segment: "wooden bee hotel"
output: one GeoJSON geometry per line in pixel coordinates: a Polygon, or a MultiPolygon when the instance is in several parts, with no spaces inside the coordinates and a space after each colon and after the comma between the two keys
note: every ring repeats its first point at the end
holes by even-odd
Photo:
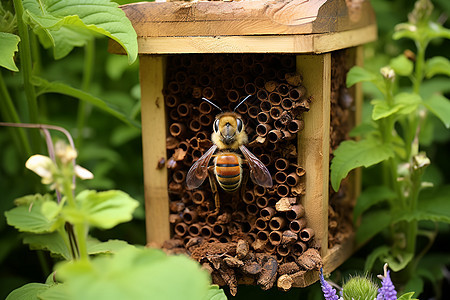
{"type": "MultiPolygon", "coordinates": [[[[148,244],[161,247],[172,253],[184,253],[196,260],[211,273],[214,282],[230,288],[231,295],[236,293],[238,284],[255,284],[264,289],[275,287],[285,290],[309,285],[317,280],[320,267],[326,274],[340,265],[353,252],[353,231],[351,223],[351,213],[358,190],[358,176],[352,173],[335,193],[329,186],[329,166],[333,151],[360,119],[361,103],[360,86],[348,90],[345,85],[346,73],[351,66],[362,64],[362,44],[376,40],[375,18],[368,0],[304,0],[268,1],[219,1],[138,3],[122,6],[138,34],[142,104],[142,127],[147,237],[148,244]]],[[[120,45],[110,44],[110,52],[121,53],[120,45]]]]}

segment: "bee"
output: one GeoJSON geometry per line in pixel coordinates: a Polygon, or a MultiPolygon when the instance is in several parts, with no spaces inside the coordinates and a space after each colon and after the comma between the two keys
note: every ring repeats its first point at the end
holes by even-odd
{"type": "Polygon", "coordinates": [[[187,189],[194,189],[200,186],[208,176],[215,200],[216,212],[219,212],[220,204],[216,183],[226,192],[231,193],[237,191],[244,182],[245,185],[247,178],[247,173],[244,174],[243,164],[248,165],[250,178],[256,184],[265,187],[272,187],[272,178],[268,170],[263,163],[250,152],[245,146],[248,141],[248,137],[244,129],[244,124],[240,115],[234,111],[251,96],[249,95],[240,102],[232,112],[223,112],[221,108],[216,105],[205,98],[201,98],[206,101],[221,111],[215,118],[213,125],[213,132],[211,136],[213,146],[202,155],[191,167],[186,177],[187,189]],[[210,166],[210,160],[214,157],[214,164],[210,166]],[[242,153],[245,159],[240,158],[239,151],[242,153]],[[217,151],[217,154],[213,154],[217,151]]]}

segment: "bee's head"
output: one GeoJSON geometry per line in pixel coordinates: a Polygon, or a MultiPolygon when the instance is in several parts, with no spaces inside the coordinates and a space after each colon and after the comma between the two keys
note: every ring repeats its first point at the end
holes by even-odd
{"type": "Polygon", "coordinates": [[[244,130],[244,125],[241,118],[237,113],[231,112],[226,112],[216,116],[213,126],[214,133],[218,135],[220,140],[224,143],[228,145],[234,143],[238,137],[244,130]]]}

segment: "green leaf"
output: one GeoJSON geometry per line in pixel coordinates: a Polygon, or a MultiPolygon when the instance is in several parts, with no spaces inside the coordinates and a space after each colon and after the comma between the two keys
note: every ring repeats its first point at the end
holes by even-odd
{"type": "Polygon", "coordinates": [[[362,244],[370,239],[390,225],[391,219],[390,212],[386,210],[375,210],[377,211],[372,211],[364,215],[361,223],[357,230],[356,235],[356,240],[358,244],[362,244]]]}
{"type": "Polygon", "coordinates": [[[396,253],[396,255],[395,256],[389,255],[385,258],[385,262],[388,263],[390,269],[391,269],[395,272],[397,272],[404,269],[411,261],[415,254],[407,252],[402,252],[404,253],[396,253]]]}
{"type": "Polygon", "coordinates": [[[396,198],[396,194],[390,189],[386,186],[370,186],[361,193],[357,200],[355,207],[354,206],[353,220],[355,224],[359,216],[371,207],[375,205],[384,201],[390,200],[394,200],[396,198]]]}
{"type": "Polygon", "coordinates": [[[67,285],[68,284],[64,284],[58,283],[60,284],[55,284],[51,285],[48,289],[40,293],[39,294],[39,299],[52,300],[62,300],[79,299],[74,297],[70,297],[69,293],[69,289],[67,285]]]}
{"type": "Polygon", "coordinates": [[[351,140],[342,142],[334,152],[334,157],[331,164],[331,171],[330,178],[332,186],[335,191],[339,190],[340,183],[347,175],[352,170],[361,166],[368,167],[380,163],[380,162],[388,159],[394,155],[394,152],[391,145],[385,145],[374,137],[370,137],[366,139],[358,141],[353,141],[351,140]]]}
{"type": "Polygon", "coordinates": [[[377,129],[377,124],[373,123],[375,122],[369,121],[371,122],[364,122],[358,125],[351,130],[349,134],[350,137],[357,137],[361,136],[362,137],[366,137],[369,135],[373,134],[377,129]]]}
{"type": "Polygon", "coordinates": [[[43,203],[41,202],[36,202],[29,206],[20,206],[12,209],[4,213],[7,219],[7,223],[20,231],[38,233],[42,233],[51,232],[55,230],[59,225],[58,219],[49,220],[46,216],[42,211],[43,203]]]}
{"type": "Polygon", "coordinates": [[[379,246],[370,253],[366,259],[365,263],[364,270],[368,272],[371,271],[371,270],[377,259],[380,259],[381,261],[381,257],[388,255],[390,248],[387,246],[379,246]]]}
{"type": "Polygon", "coordinates": [[[29,283],[19,288],[14,290],[7,296],[6,300],[39,300],[38,295],[39,294],[46,290],[50,287],[50,285],[37,283],[29,283]]]}
{"type": "Polygon", "coordinates": [[[0,32],[0,41],[1,39],[0,48],[0,67],[3,67],[12,71],[19,71],[14,61],[14,56],[18,49],[18,44],[20,40],[20,37],[14,34],[4,32],[0,32]]]}
{"type": "Polygon", "coordinates": [[[66,95],[85,101],[110,114],[127,124],[131,124],[136,125],[136,123],[132,121],[128,118],[121,112],[115,108],[112,107],[106,102],[101,99],[81,90],[72,87],[63,83],[57,82],[50,82],[42,78],[37,77],[33,77],[33,84],[38,87],[37,94],[40,95],[47,93],[57,93],[66,95]]]}
{"type": "Polygon", "coordinates": [[[23,239],[24,243],[29,245],[30,249],[35,250],[43,250],[50,251],[54,255],[61,257],[67,260],[71,259],[71,255],[68,248],[61,235],[57,232],[51,232],[53,233],[41,234],[26,234],[23,239]]]}
{"type": "Polygon", "coordinates": [[[440,56],[435,56],[426,61],[425,70],[425,75],[428,79],[438,74],[443,74],[449,76],[450,76],[450,62],[447,58],[440,56]]]}
{"type": "Polygon", "coordinates": [[[227,300],[227,298],[222,288],[221,290],[218,285],[211,285],[206,296],[205,295],[204,300],[227,300]]]}
{"type": "Polygon", "coordinates": [[[87,247],[89,255],[90,254],[112,253],[115,253],[119,251],[129,247],[134,248],[134,246],[127,243],[127,242],[120,240],[109,240],[105,242],[102,242],[98,240],[93,238],[89,238],[87,242],[87,247]]]}
{"type": "Polygon", "coordinates": [[[58,265],[56,272],[67,285],[70,299],[96,300],[101,299],[115,300],[130,299],[139,300],[150,299],[167,300],[176,299],[191,300],[206,299],[210,285],[208,273],[200,269],[199,264],[184,256],[166,256],[161,250],[151,249],[128,248],[113,255],[95,257],[91,262],[79,261],[58,265]]]}
{"type": "Polygon", "coordinates": [[[96,35],[101,35],[106,36],[118,42],[128,52],[128,60],[130,64],[136,60],[137,54],[137,36],[129,20],[117,4],[108,0],[94,0],[90,1],[76,0],[24,0],[24,20],[32,27],[34,31],[39,37],[42,44],[46,47],[54,46],[54,55],[56,59],[64,57],[75,47],[83,46],[96,35]]]}
{"type": "Polygon", "coordinates": [[[446,128],[450,128],[450,100],[443,96],[439,94],[434,94],[432,97],[425,101],[423,103],[425,107],[442,121],[446,127],[446,128]]]}
{"type": "Polygon", "coordinates": [[[414,66],[413,62],[407,58],[404,54],[402,54],[390,60],[390,64],[389,64],[396,74],[403,76],[408,76],[412,73],[414,66]]]}
{"type": "Polygon", "coordinates": [[[132,199],[129,195],[121,191],[114,190],[101,192],[86,190],[76,195],[77,209],[66,207],[64,208],[63,212],[69,222],[76,224],[86,222],[101,229],[108,229],[113,227],[120,223],[130,221],[132,218],[132,213],[139,204],[136,200],[132,199]]]}
{"type": "Polygon", "coordinates": [[[390,105],[386,100],[376,99],[372,100],[370,104],[374,105],[372,116],[373,120],[377,120],[388,117],[394,114],[409,114],[415,111],[420,103],[422,103],[421,97],[417,94],[413,93],[400,93],[395,96],[393,105],[390,105]]]}
{"type": "Polygon", "coordinates": [[[383,82],[381,77],[363,68],[358,66],[353,66],[355,67],[351,68],[347,74],[346,83],[347,87],[350,87],[359,82],[371,82],[378,86],[383,82]]]}
{"type": "MultiPolygon", "coordinates": [[[[397,300],[417,300],[414,298],[412,298],[415,293],[416,292],[408,292],[410,293],[406,293],[397,298],[397,300]]],[[[423,286],[423,283],[422,284],[423,286]]]]}

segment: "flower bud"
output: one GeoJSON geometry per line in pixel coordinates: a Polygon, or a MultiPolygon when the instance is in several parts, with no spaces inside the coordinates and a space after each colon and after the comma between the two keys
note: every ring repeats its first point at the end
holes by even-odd
{"type": "Polygon", "coordinates": [[[380,72],[384,78],[390,80],[390,81],[394,81],[395,77],[395,72],[391,67],[387,66],[380,69],[380,72]]]}
{"type": "Polygon", "coordinates": [[[62,141],[57,141],[55,145],[55,154],[60,160],[63,164],[66,164],[73,161],[77,156],[77,154],[76,150],[69,145],[62,141]]]}

